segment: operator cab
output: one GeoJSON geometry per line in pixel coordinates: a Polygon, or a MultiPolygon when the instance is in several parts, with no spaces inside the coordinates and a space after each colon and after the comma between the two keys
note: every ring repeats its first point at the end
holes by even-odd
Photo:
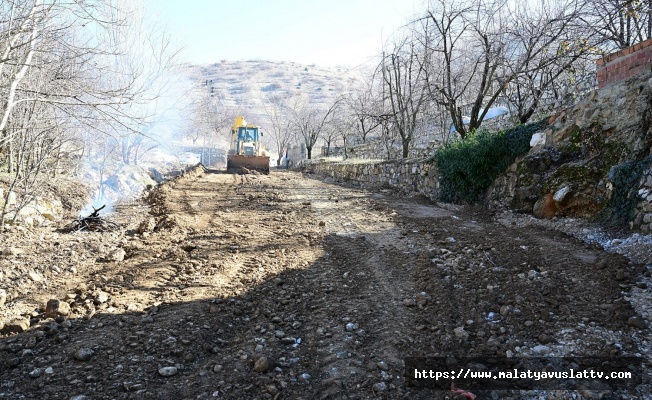
{"type": "Polygon", "coordinates": [[[252,156],[256,155],[256,145],[259,140],[259,135],[262,136],[262,132],[259,132],[259,127],[238,127],[237,141],[242,144],[242,154],[252,156]]]}
{"type": "Polygon", "coordinates": [[[259,139],[259,129],[255,127],[239,127],[238,130],[238,140],[240,140],[244,142],[257,142],[259,139]]]}

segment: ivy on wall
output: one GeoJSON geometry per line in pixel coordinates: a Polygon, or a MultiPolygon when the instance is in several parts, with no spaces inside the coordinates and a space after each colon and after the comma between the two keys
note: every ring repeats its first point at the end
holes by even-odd
{"type": "Polygon", "coordinates": [[[490,132],[483,130],[467,136],[464,140],[455,142],[448,146],[437,150],[433,157],[437,164],[439,175],[439,196],[442,201],[457,203],[470,203],[479,201],[495,179],[519,156],[528,152],[530,148],[529,144],[533,134],[547,128],[547,118],[538,122],[519,126],[498,132],[490,132]]]}
{"type": "Polygon", "coordinates": [[[602,219],[609,225],[620,227],[627,227],[630,221],[634,220],[636,208],[640,200],[638,195],[639,185],[644,173],[652,163],[652,154],[642,159],[627,161],[617,165],[613,166],[609,172],[609,180],[613,185],[611,197],[605,211],[602,215],[602,219]]]}

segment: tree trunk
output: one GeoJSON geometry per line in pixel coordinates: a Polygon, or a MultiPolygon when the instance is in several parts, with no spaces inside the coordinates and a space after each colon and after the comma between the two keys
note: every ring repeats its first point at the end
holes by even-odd
{"type": "Polygon", "coordinates": [[[52,174],[53,178],[56,178],[58,174],[59,166],[60,168],[61,152],[61,143],[57,148],[57,152],[56,159],[52,174]]]}
{"type": "Polygon", "coordinates": [[[651,39],[652,37],[652,0],[648,0],[648,8],[647,15],[648,19],[647,24],[647,39],[651,39]]]}
{"type": "Polygon", "coordinates": [[[522,125],[523,124],[527,123],[534,113],[535,110],[538,102],[535,102],[526,112],[519,117],[519,121],[522,125]]]}
{"type": "Polygon", "coordinates": [[[14,172],[14,168],[15,158],[14,150],[13,141],[10,141],[9,143],[8,168],[8,172],[11,176],[14,172]]]}

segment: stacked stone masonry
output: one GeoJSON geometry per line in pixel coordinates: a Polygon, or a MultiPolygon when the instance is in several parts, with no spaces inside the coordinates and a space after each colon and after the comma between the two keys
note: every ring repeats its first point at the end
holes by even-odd
{"type": "Polygon", "coordinates": [[[652,232],[652,167],[650,167],[644,174],[640,182],[639,191],[638,189],[639,202],[636,211],[636,215],[633,223],[633,227],[639,227],[640,231],[646,233],[652,232]]]}
{"type": "Polygon", "coordinates": [[[405,194],[419,194],[427,197],[433,201],[437,199],[438,185],[438,175],[434,162],[425,160],[418,160],[382,161],[362,163],[358,161],[333,163],[325,162],[308,162],[304,165],[306,171],[337,180],[359,185],[366,188],[380,189],[385,188],[393,189],[405,194]]]}
{"type": "MultiPolygon", "coordinates": [[[[501,177],[496,180],[487,193],[485,202],[493,209],[507,208],[526,213],[531,213],[540,218],[569,217],[578,218],[593,218],[600,215],[609,206],[615,190],[624,190],[616,187],[613,174],[634,162],[641,162],[652,153],[652,71],[644,68],[639,74],[594,92],[576,106],[559,112],[550,118],[549,125],[529,153],[516,160],[501,177]]],[[[629,228],[646,233],[652,231],[652,174],[649,167],[642,174],[635,189],[637,195],[636,206],[628,220],[629,228]]],[[[622,208],[611,212],[630,212],[622,208]]]]}

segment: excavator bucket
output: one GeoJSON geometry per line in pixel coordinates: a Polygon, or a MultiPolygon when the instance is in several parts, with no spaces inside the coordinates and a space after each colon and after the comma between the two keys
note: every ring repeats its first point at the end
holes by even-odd
{"type": "Polygon", "coordinates": [[[227,171],[233,173],[246,173],[251,170],[254,170],[262,173],[268,175],[270,171],[270,157],[266,156],[258,156],[236,155],[228,155],[227,160],[227,171]]]}

